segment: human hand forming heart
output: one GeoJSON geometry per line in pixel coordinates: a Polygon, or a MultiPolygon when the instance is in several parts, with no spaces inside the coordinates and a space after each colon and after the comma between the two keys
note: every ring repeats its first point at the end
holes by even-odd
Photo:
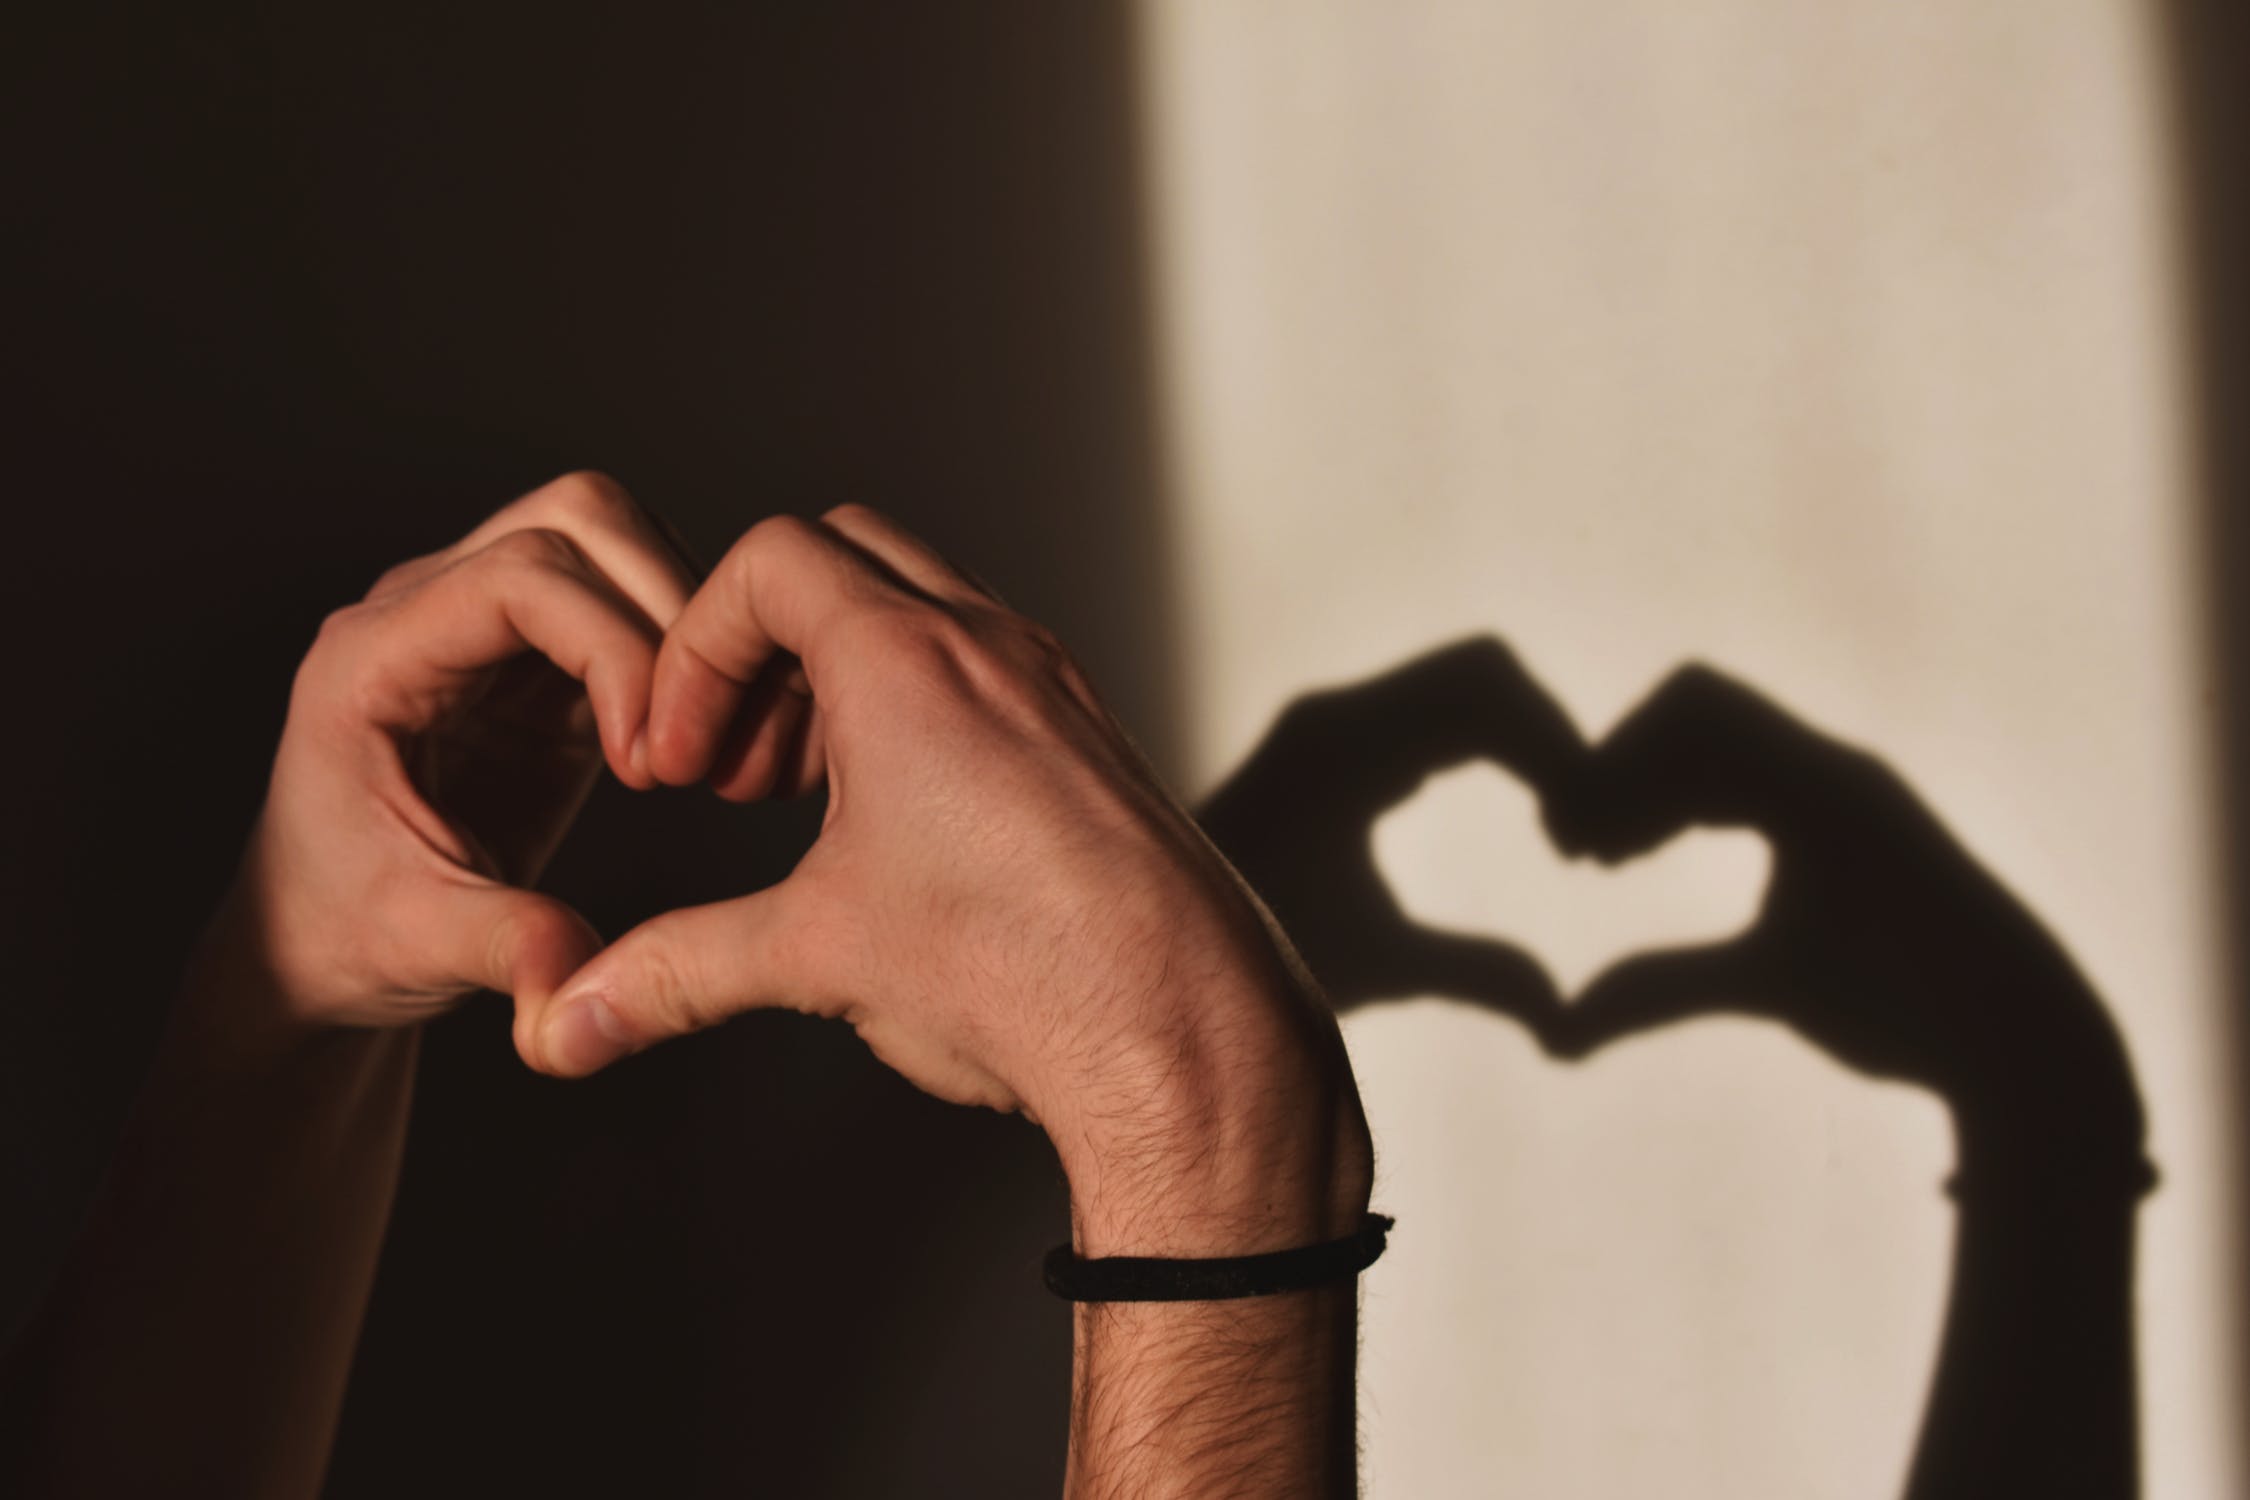
{"type": "Polygon", "coordinates": [[[1059,644],[884,517],[850,506],[812,522],[777,517],[750,529],[671,624],[657,661],[649,703],[646,762],[656,779],[679,786],[706,779],[726,797],[747,801],[777,784],[827,786],[822,832],[790,876],[762,892],[653,917],[590,960],[553,1000],[519,1001],[518,1046],[536,1066],[571,1076],[595,1071],[631,1051],[753,1008],[784,1007],[847,1020],[885,1062],[939,1098],[1022,1112],[1046,1128],[1072,1181],[1083,1241],[1177,1246],[1255,1237],[1296,1244],[1355,1227],[1365,1202],[1370,1149],[1335,1024],[1264,908],[1160,783],[1059,644]],[[1239,1145],[1221,1156],[1190,1146],[1217,1120],[1239,1145]]]}
{"type": "Polygon", "coordinates": [[[514,996],[517,1048],[534,1068],[583,1076],[653,1042],[764,1005],[844,1018],[895,1068],[939,1097],[1021,1111],[1046,1129],[1069,1179],[1076,1254],[1277,1265],[1308,1281],[1213,1319],[1161,1299],[1077,1315],[1070,1493],[1199,1494],[1255,1468],[1269,1494],[1345,1493],[1352,1474],[1353,1289],[1290,1251],[1364,1251],[1373,1149],[1336,1022],[1269,913],[1156,778],[1058,643],[885,519],[861,508],[758,523],[700,586],[650,517],[611,482],[579,475],[524,497],[453,547],[395,569],[327,622],[299,670],[264,806],[237,879],[194,961],[74,1275],[26,1346],[52,1411],[31,1464],[129,1477],[91,1488],[143,1492],[143,1453],[191,1474],[273,1476],[261,1494],[315,1489],[399,1168],[422,1021],[484,987],[514,996]],[[788,878],[735,900],[655,916],[606,949],[570,908],[529,888],[605,761],[630,788],[705,781],[730,799],[827,786],[821,836],[788,878]],[[128,1452],[109,1439],[121,1409],[163,1438],[128,1452]]]}
{"type": "Polygon", "coordinates": [[[655,784],[633,757],[662,631],[680,612],[695,582],[677,547],[621,487],[601,476],[574,473],[511,503],[454,545],[389,570],[362,601],[331,614],[298,670],[263,809],[213,935],[264,982],[231,986],[226,1031],[247,1046],[287,1042],[335,1026],[380,1027],[419,1023],[487,987],[528,1001],[548,992],[600,945],[587,923],[563,903],[529,889],[564,836],[605,760],[628,785],[655,784]]]}
{"type": "Polygon", "coordinates": [[[329,623],[301,670],[266,806],[231,907],[261,947],[278,1024],[303,1030],[418,1022],[484,987],[514,996],[517,1048],[533,1067],[572,1077],[750,1008],[782,1006],[848,1020],[887,1063],[936,1096],[1026,1113],[1054,1138],[1080,1201],[1082,1238],[1162,1249],[1255,1236],[1290,1245],[1357,1228],[1371,1155],[1335,1023],[1264,908],[1155,777],[1060,645],[880,515],[848,506],[815,523],[782,516],[754,526],[700,588],[649,518],[614,483],[575,475],[512,504],[453,548],[395,570],[329,623]],[[730,901],[657,915],[606,948],[567,906],[526,888],[559,840],[603,759],[631,787],[705,782],[733,801],[826,785],[821,836],[788,879],[730,901]],[[1205,1146],[1221,1127],[1241,1148],[1215,1158],[1205,1146]]]}

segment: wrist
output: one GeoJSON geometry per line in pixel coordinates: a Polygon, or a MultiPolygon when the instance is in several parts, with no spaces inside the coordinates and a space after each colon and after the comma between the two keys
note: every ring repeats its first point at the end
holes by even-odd
{"type": "Polygon", "coordinates": [[[1372,1189],[1372,1146],[1350,1069],[1331,1025],[1328,1045],[1267,1050],[1182,1048],[1199,1063],[1171,1067],[1127,1107],[1088,1108],[1054,1138],[1071,1186],[1074,1244],[1082,1256],[1141,1255],[1193,1258],[1255,1254],[1339,1238],[1360,1229],[1372,1189]]]}
{"type": "Polygon", "coordinates": [[[162,1057],[200,1072],[224,1076],[263,1073],[358,1028],[339,1027],[323,1019],[317,1006],[285,977],[274,953],[269,919],[248,870],[229,890],[189,956],[164,1043],[162,1057]]]}
{"type": "Polygon", "coordinates": [[[338,1025],[307,1017],[276,984],[258,952],[254,921],[245,926],[231,896],[188,962],[182,983],[148,1072],[136,1116],[159,1127],[169,1145],[136,1147],[174,1152],[193,1149],[212,1159],[239,1154],[266,1160],[264,1153],[285,1149],[295,1158],[345,1161],[364,1148],[396,1149],[391,1129],[403,1119],[418,1064],[419,1027],[365,1028],[338,1025]],[[277,1121],[319,1122],[294,1128],[285,1143],[273,1133],[277,1121]]]}

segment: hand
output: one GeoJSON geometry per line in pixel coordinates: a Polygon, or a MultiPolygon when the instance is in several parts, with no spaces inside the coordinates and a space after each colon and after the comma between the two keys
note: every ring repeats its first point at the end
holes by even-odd
{"type": "Polygon", "coordinates": [[[219,928],[222,941],[250,949],[270,1021],[285,1035],[331,1026],[395,1027],[431,1018],[481,987],[526,997],[546,994],[600,945],[587,923],[561,902],[525,889],[555,851],[605,760],[630,786],[653,786],[637,748],[662,630],[680,613],[693,581],[650,517],[604,477],[569,475],[509,505],[453,546],[386,572],[363,601],[331,614],[297,673],[265,804],[219,928]]]}
{"type": "Polygon", "coordinates": [[[526,1059],[562,1075],[587,1074],[640,1047],[763,1006],[847,1019],[885,1062],[937,1097],[1026,1113],[1049,1132],[1071,1176],[1091,1254],[1122,1243],[1148,1254],[1241,1252],[1305,1242],[1356,1224],[1367,1194],[1368,1138],[1335,1024],[1264,908],[1161,785],[1061,647],[885,518],[849,507],[816,523],[777,517],[750,530],[673,622],[658,656],[648,729],[648,769],[668,785],[706,779],[737,800],[825,780],[830,798],[820,838],[787,880],[739,899],[657,916],[593,959],[542,1014],[526,1059]]]}
{"type": "Polygon", "coordinates": [[[1564,846],[1613,862],[1651,850],[1692,825],[1746,826],[1773,847],[1772,881],[1759,918],[1743,936],[1719,945],[1637,956],[1600,975],[1558,1015],[1548,1039],[1564,1055],[1581,1055],[1622,1037],[1695,1015],[1730,1011],[1777,1018],[1846,1064],[1872,1075],[1914,1081],[1943,1095],[1962,1124],[1964,1152],[2003,1156],[2012,1167],[2034,1156],[2085,1168],[2094,1156],[2137,1173],[2143,1116],[2121,1040],[2098,997],[2054,938],[1949,833],[1888,765],[1803,725],[1747,687],[1708,668],[1688,667],[1670,678],[1591,752],[1583,768],[1549,792],[1548,822],[1564,846]]]}
{"type": "Polygon", "coordinates": [[[1519,948],[1490,938],[1427,928],[1404,913],[1374,861],[1375,823],[1440,770],[1478,757],[1507,768],[1536,791],[1559,782],[1584,756],[1583,740],[1566,714],[1498,639],[1480,636],[1445,646],[1370,680],[1305,695],[1289,705],[1257,748],[1200,809],[1201,824],[1290,929],[1338,1010],[1380,1000],[1439,995],[1472,1000],[1543,1031],[1560,1004],[1553,982],[1538,962],[1519,948]]]}

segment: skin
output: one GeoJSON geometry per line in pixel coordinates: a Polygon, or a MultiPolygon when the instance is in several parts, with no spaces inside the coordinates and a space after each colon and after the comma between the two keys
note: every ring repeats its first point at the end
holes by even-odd
{"type": "MultiPolygon", "coordinates": [[[[524,497],[448,550],[401,566],[328,622],[299,672],[265,807],[104,1194],[62,1280],[10,1362],[10,1409],[28,1414],[0,1465],[12,1491],[109,1494],[164,1488],[272,1496],[316,1493],[398,1170],[419,1024],[484,988],[514,997],[517,1048],[534,1068],[575,1077],[752,1007],[785,1006],[849,1021],[887,1063],[939,1098],[1021,1112],[1047,1130],[1070,1178],[1080,1254],[1233,1255],[1334,1238],[1359,1226],[1372,1172],[1367,1130],[1335,1024],[1278,926],[1144,763],[1062,648],[883,517],[858,508],[755,526],[700,587],[653,521],[611,481],[581,474],[524,497]],[[827,787],[823,835],[787,881],[729,902],[659,916],[606,949],[575,912],[530,888],[604,764],[630,787],[706,782],[734,801],[827,787]]],[[[1347,1285],[1244,1302],[1080,1308],[1067,1494],[1349,1495],[1353,1492],[1355,1291],[1347,1285]]]]}

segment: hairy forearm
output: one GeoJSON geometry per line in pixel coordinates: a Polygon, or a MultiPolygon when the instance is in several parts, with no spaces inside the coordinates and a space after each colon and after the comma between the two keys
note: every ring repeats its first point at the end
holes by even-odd
{"type": "MultiPolygon", "coordinates": [[[[1357,1287],[1349,1281],[1317,1289],[1235,1300],[1080,1304],[1075,1316],[1074,1383],[1067,1494],[1073,1500],[1119,1497],[1341,1497],[1356,1494],[1355,1390],[1357,1287]]],[[[1241,1103],[1206,1098],[1206,1114],[1071,1160],[1075,1246],[1082,1256],[1143,1255],[1198,1258],[1256,1254],[1339,1238],[1360,1228],[1368,1204],[1370,1161],[1357,1101],[1341,1063],[1328,1070],[1246,1080],[1241,1103]]]]}
{"type": "Polygon", "coordinates": [[[196,960],[157,1059],[90,1216],[46,1302],[7,1359],[8,1428],[0,1490],[44,1494],[207,1493],[276,1498],[317,1494],[397,1177],[415,1065],[415,1030],[294,1032],[271,1024],[276,1008],[247,935],[224,919],[196,960]]]}
{"type": "Polygon", "coordinates": [[[1356,1438],[1353,1389],[1356,1335],[1356,1288],[1349,1284],[1271,1297],[1207,1303],[1085,1304],[1077,1309],[1068,1496],[1073,1500],[1108,1500],[1112,1497],[1336,1497],[1356,1494],[1356,1438]]]}

